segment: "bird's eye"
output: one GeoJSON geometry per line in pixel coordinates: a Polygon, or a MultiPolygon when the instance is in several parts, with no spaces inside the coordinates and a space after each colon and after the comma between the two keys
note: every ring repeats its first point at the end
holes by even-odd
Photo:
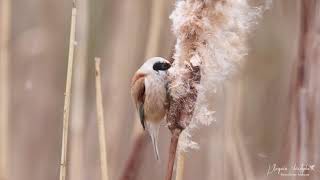
{"type": "Polygon", "coordinates": [[[156,71],[160,71],[158,70],[163,71],[164,71],[168,70],[171,66],[171,64],[166,62],[156,62],[153,66],[153,69],[156,71]]]}

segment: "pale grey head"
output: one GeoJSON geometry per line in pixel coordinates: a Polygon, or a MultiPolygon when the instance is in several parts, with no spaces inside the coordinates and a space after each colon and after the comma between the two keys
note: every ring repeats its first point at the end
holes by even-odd
{"type": "Polygon", "coordinates": [[[161,57],[155,57],[148,59],[140,68],[138,71],[143,73],[147,75],[159,75],[164,74],[162,73],[166,71],[171,67],[171,63],[165,59],[161,57]]]}

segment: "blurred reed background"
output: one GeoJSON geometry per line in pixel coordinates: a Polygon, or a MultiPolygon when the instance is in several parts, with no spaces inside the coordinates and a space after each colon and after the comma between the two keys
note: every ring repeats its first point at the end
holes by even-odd
{"type": "MultiPolygon", "coordinates": [[[[168,18],[174,7],[174,0],[142,0],[138,1],[124,0],[120,1],[108,0],[77,0],[77,13],[76,42],[72,93],[68,163],[68,180],[100,180],[100,171],[98,135],[96,120],[94,57],[101,57],[102,84],[107,143],[109,179],[114,180],[121,176],[132,147],[135,136],[139,130],[137,116],[129,94],[132,75],[147,58],[154,56],[169,57],[174,45],[174,38],[170,29],[171,22],[168,18]]],[[[275,0],[270,9],[266,11],[251,35],[249,43],[249,54],[240,74],[218,90],[216,96],[210,97],[216,113],[216,122],[209,126],[194,130],[193,139],[200,144],[200,149],[186,153],[184,179],[189,180],[235,179],[240,180],[271,179],[280,178],[267,176],[268,165],[281,161],[284,134],[289,116],[289,103],[288,99],[292,64],[297,55],[300,0],[275,0]]],[[[6,43],[1,44],[1,110],[1,165],[0,180],[58,180],[59,172],[64,94],[67,66],[69,32],[72,1],[27,0],[29,1],[1,0],[1,42],[8,38],[9,58],[4,56],[6,43]],[[2,165],[7,162],[7,169],[2,165]]],[[[137,180],[159,180],[164,178],[169,145],[170,133],[166,128],[161,128],[160,149],[161,162],[155,162],[151,145],[148,141],[137,180]]]]}

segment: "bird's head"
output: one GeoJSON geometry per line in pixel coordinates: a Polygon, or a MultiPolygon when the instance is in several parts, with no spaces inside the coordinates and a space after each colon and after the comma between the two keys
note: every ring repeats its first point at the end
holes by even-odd
{"type": "Polygon", "coordinates": [[[146,75],[162,75],[166,74],[166,71],[171,67],[171,63],[165,59],[161,57],[155,57],[148,59],[140,68],[138,71],[138,72],[143,74],[146,75]]]}

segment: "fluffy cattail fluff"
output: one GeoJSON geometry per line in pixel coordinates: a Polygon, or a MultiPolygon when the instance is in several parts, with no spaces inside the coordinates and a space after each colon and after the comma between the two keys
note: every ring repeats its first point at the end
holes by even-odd
{"type": "Polygon", "coordinates": [[[170,17],[173,22],[172,29],[177,38],[174,57],[175,60],[170,71],[172,79],[172,81],[169,87],[172,98],[177,99],[184,96],[190,89],[189,84],[185,81],[184,77],[186,69],[186,65],[199,66],[201,74],[201,80],[197,87],[198,94],[192,120],[181,135],[179,143],[179,148],[185,150],[188,148],[198,148],[197,144],[191,141],[190,130],[199,125],[209,125],[214,119],[214,112],[208,106],[206,95],[214,92],[219,85],[237,70],[243,59],[248,52],[246,44],[246,38],[250,30],[251,25],[256,23],[257,18],[263,12],[262,8],[252,7],[248,4],[248,0],[188,0],[176,2],[176,7],[170,17]]]}

